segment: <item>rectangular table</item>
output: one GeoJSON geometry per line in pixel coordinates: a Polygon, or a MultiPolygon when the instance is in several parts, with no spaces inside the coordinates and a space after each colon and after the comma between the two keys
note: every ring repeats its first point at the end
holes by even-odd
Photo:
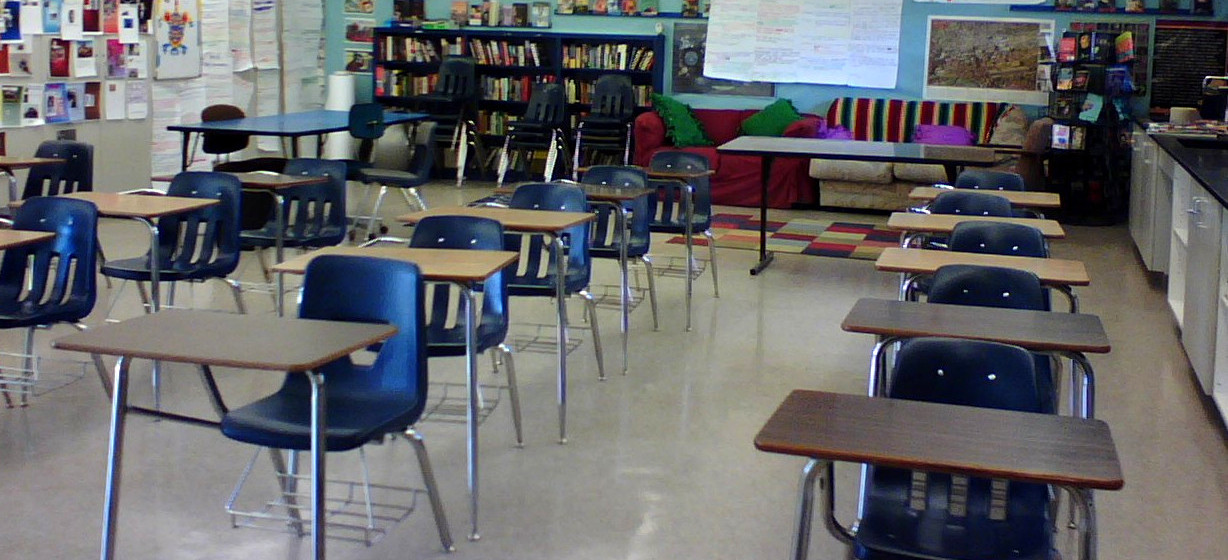
{"type": "Polygon", "coordinates": [[[317,257],[324,255],[366,256],[399,260],[417,264],[425,281],[448,282],[457,285],[465,302],[466,375],[468,398],[466,421],[467,425],[468,479],[471,501],[471,540],[478,540],[478,472],[479,462],[478,433],[478,398],[476,330],[477,285],[502,269],[516,262],[518,254],[514,252],[452,249],[435,249],[377,246],[360,247],[336,246],[318,249],[272,267],[272,271],[278,273],[278,313],[283,313],[285,287],[284,274],[305,274],[308,264],[317,257]]]}
{"type": "MultiPolygon", "coordinates": [[[[182,169],[186,170],[191,163],[190,144],[190,134],[195,133],[205,133],[212,132],[246,134],[254,136],[271,136],[292,139],[291,157],[299,157],[297,139],[303,136],[317,135],[317,154],[321,154],[325,134],[349,130],[349,112],[334,110],[314,110],[300,112],[226,120],[167,126],[167,130],[181,132],[181,159],[182,169]]],[[[425,119],[428,115],[421,113],[409,113],[386,111],[384,117],[384,124],[389,125],[400,124],[425,119]]]]}
{"type": "Polygon", "coordinates": [[[1090,558],[1095,558],[1095,514],[1088,489],[1117,490],[1124,485],[1117,452],[1108,425],[1098,420],[813,391],[795,390],[788,396],[755,437],[754,446],[761,451],[811,458],[803,470],[793,543],[793,560],[803,560],[807,557],[813,510],[813,489],[816,476],[824,472],[822,507],[826,523],[836,534],[851,540],[852,534],[838,524],[834,516],[834,461],[844,461],[898,468],[1055,485],[1080,489],[1072,493],[1083,512],[1083,545],[1090,558]]]}
{"type": "Polygon", "coordinates": [[[1028,271],[1037,275],[1041,283],[1064,294],[1069,299],[1071,312],[1078,312],[1077,297],[1071,288],[1075,286],[1085,286],[1090,284],[1090,278],[1083,261],[949,251],[890,247],[884,249],[875,263],[878,270],[886,272],[900,272],[903,276],[900,289],[900,300],[913,300],[915,295],[911,292],[912,280],[919,275],[932,275],[942,266],[958,264],[1001,267],[1028,271]]]}
{"type": "Polygon", "coordinates": [[[1072,359],[1082,373],[1082,381],[1077,391],[1072,390],[1071,399],[1079,392],[1079,407],[1072,401],[1072,411],[1090,417],[1094,410],[1094,373],[1084,353],[1107,353],[1112,349],[1100,318],[1094,315],[913,302],[868,298],[862,298],[857,301],[841,323],[843,331],[877,335],[879,339],[872,353],[868,391],[875,396],[884,394],[883,372],[886,366],[886,348],[897,341],[908,338],[932,336],[982,340],[1016,345],[1034,352],[1044,352],[1072,359]]]}
{"type": "Polygon", "coordinates": [[[953,214],[934,214],[907,212],[894,212],[889,216],[886,228],[901,232],[901,246],[905,247],[909,246],[917,234],[950,234],[958,223],[968,221],[988,221],[1026,225],[1039,229],[1045,238],[1058,239],[1067,237],[1064,228],[1056,221],[1048,219],[961,215],[953,214]]]}
{"type": "MultiPolygon", "coordinates": [[[[626,252],[630,234],[628,218],[629,214],[626,204],[657,192],[651,188],[624,187],[583,183],[576,183],[573,185],[583,190],[589,203],[611,207],[616,218],[615,228],[619,233],[620,298],[622,358],[624,376],[628,373],[629,338],[629,310],[630,290],[628,274],[628,258],[626,252]]],[[[515,192],[516,186],[502,186],[493,191],[497,195],[509,195],[515,192]]]]}
{"type": "MultiPolygon", "coordinates": [[[[560,234],[567,229],[596,219],[593,214],[586,212],[570,212],[539,210],[530,210],[490,207],[440,207],[399,216],[396,220],[412,225],[428,216],[449,216],[453,215],[485,217],[499,221],[506,231],[547,236],[559,258],[555,258],[557,279],[567,278],[567,259],[563,258],[565,250],[560,234]]],[[[557,327],[557,389],[559,420],[559,443],[566,443],[566,337],[567,326],[565,282],[559,281],[556,287],[557,327]]],[[[588,239],[571,241],[588,243],[588,239]]]]}
{"type": "MultiPolygon", "coordinates": [[[[1060,197],[1058,193],[1031,191],[979,190],[975,192],[978,192],[1000,196],[1007,199],[1014,207],[1045,209],[1057,209],[1061,207],[1060,197]]],[[[914,188],[909,194],[909,199],[921,201],[930,201],[945,192],[950,192],[956,189],[921,186],[914,188]]]]}
{"type": "Polygon", "coordinates": [[[393,336],[397,329],[393,325],[280,318],[264,315],[241,315],[201,311],[168,310],[113,324],[109,324],[53,341],[52,346],[58,349],[119,356],[111,399],[111,416],[101,556],[103,560],[114,559],[120,492],[124,430],[127,413],[134,412],[200,425],[219,426],[215,421],[135,407],[128,405],[128,373],[132,360],[137,358],[195,364],[202,367],[202,378],[216,412],[221,417],[227,411],[208,367],[219,366],[279,372],[306,372],[311,380],[313,409],[311,415],[312,511],[312,549],[314,558],[325,558],[325,458],[323,432],[326,425],[326,389],[323,376],[315,371],[321,366],[393,336]]]}
{"type": "Polygon", "coordinates": [[[960,166],[992,166],[996,160],[995,152],[989,148],[898,143],[781,137],[740,136],[718,147],[718,152],[740,155],[760,156],[762,163],[761,176],[759,261],[749,272],[756,275],[767,267],[775,256],[766,247],[767,204],[772,164],[774,157],[798,157],[861,161],[938,164],[943,165],[950,181],[954,182],[960,166]]]}
{"type": "Polygon", "coordinates": [[[58,158],[30,157],[16,156],[0,156],[0,174],[6,175],[9,185],[9,202],[18,200],[19,196],[16,177],[14,173],[16,170],[25,169],[38,166],[65,163],[66,159],[58,158]]]}

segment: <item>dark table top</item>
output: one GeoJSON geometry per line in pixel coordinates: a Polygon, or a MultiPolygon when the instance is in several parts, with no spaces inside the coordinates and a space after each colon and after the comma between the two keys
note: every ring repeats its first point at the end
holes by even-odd
{"type": "Polygon", "coordinates": [[[1190,173],[1190,175],[1215,197],[1223,206],[1228,206],[1228,148],[1228,143],[1223,147],[1192,147],[1185,145],[1177,136],[1158,134],[1152,136],[1159,146],[1172,156],[1175,161],[1190,173]]]}
{"type": "Polygon", "coordinates": [[[944,164],[983,166],[992,165],[996,160],[995,152],[990,148],[900,143],[782,137],[741,136],[718,147],[719,152],[736,154],[807,157],[842,160],[944,164]]]}
{"type": "Polygon", "coordinates": [[[1094,315],[939,304],[868,298],[858,300],[840,325],[844,331],[884,336],[911,337],[936,336],[982,340],[1016,345],[1035,351],[1063,351],[1093,353],[1108,353],[1112,348],[1099,317],[1094,315]]]}
{"type": "MultiPolygon", "coordinates": [[[[190,124],[168,126],[167,130],[183,132],[234,132],[268,136],[299,136],[348,130],[348,111],[323,110],[301,112],[190,124]]],[[[385,124],[390,125],[424,119],[428,115],[417,113],[385,112],[385,124]]]]}
{"type": "Polygon", "coordinates": [[[394,325],[282,318],[271,315],[245,315],[216,312],[172,309],[138,317],[114,324],[108,324],[54,340],[52,346],[59,349],[176,362],[275,371],[305,371],[313,369],[394,335],[397,330],[394,325]]]}
{"type": "Polygon", "coordinates": [[[785,400],[754,439],[755,448],[767,452],[953,474],[1111,490],[1120,489],[1124,484],[1117,453],[1108,424],[1099,420],[843,394],[795,390],[785,400]]]}

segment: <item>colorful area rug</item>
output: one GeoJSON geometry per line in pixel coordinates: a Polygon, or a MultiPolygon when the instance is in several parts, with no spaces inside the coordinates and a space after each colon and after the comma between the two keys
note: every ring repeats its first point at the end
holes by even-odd
{"type": "MultiPolygon", "coordinates": [[[[787,222],[769,221],[767,225],[768,236],[767,243],[769,250],[780,252],[820,256],[875,260],[885,247],[898,246],[900,233],[880,228],[874,225],[827,220],[795,219],[787,222]]],[[[759,221],[753,214],[715,214],[712,229],[717,247],[758,250],[759,221]]],[[[676,236],[667,242],[681,245],[685,242],[683,236],[676,236]]],[[[706,245],[707,239],[699,235],[696,239],[696,245],[706,245]]]]}

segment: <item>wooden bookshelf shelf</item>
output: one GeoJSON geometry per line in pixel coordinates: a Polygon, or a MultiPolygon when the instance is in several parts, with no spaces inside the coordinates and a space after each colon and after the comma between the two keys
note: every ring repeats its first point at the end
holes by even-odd
{"type": "Polygon", "coordinates": [[[1141,12],[1128,12],[1123,8],[1118,8],[1112,11],[1070,10],[1058,10],[1052,5],[1045,5],[1011,5],[1009,10],[1023,12],[1044,12],[1064,14],[1069,14],[1073,16],[1138,16],[1142,17],[1151,16],[1169,16],[1195,18],[1213,18],[1215,14],[1197,14],[1188,9],[1181,9],[1174,11],[1163,11],[1157,8],[1148,8],[1141,12]]]}

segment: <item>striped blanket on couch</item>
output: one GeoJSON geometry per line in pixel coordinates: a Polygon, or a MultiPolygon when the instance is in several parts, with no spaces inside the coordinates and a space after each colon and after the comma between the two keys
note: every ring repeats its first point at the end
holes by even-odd
{"type": "Polygon", "coordinates": [[[851,131],[855,140],[868,141],[911,142],[915,126],[921,124],[950,125],[962,126],[972,132],[978,143],[988,143],[998,118],[1009,107],[1009,103],[985,102],[949,102],[843,97],[833,101],[826,114],[826,123],[828,127],[843,126],[851,131]]]}

